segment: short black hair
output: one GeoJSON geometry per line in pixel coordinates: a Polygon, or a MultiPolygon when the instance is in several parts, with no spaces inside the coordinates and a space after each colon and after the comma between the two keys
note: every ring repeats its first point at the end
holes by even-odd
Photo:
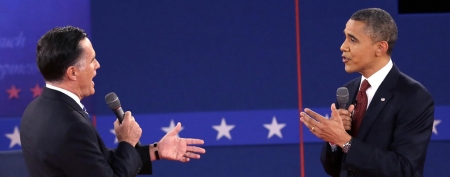
{"type": "Polygon", "coordinates": [[[371,38],[375,42],[383,41],[387,41],[389,47],[386,54],[391,55],[394,46],[397,40],[398,36],[398,31],[397,26],[395,22],[390,14],[384,10],[377,8],[366,8],[368,9],[363,9],[356,12],[351,16],[351,20],[359,21],[365,23],[366,27],[365,26],[365,31],[371,38]]]}
{"type": "Polygon", "coordinates": [[[87,35],[84,30],[76,27],[70,26],[64,27],[56,27],[49,31],[40,38],[37,45],[37,65],[41,73],[46,81],[54,82],[61,81],[67,69],[77,63],[83,51],[79,44],[81,40],[85,39],[87,35]]]}

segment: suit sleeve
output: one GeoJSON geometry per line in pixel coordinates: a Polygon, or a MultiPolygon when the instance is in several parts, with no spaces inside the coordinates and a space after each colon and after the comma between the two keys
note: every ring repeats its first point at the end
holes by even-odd
{"type": "Polygon", "coordinates": [[[342,162],[342,154],[343,156],[342,149],[339,147],[337,147],[336,151],[332,152],[331,147],[328,142],[325,142],[321,153],[321,162],[323,166],[326,173],[331,176],[336,177],[334,176],[339,176],[341,164],[342,162]]]}
{"type": "Polygon", "coordinates": [[[143,166],[139,172],[139,174],[152,174],[152,166],[150,158],[149,145],[144,145],[146,146],[136,146],[136,149],[138,152],[142,161],[143,166]]]}
{"type": "MultiPolygon", "coordinates": [[[[327,174],[334,177],[335,176],[339,176],[342,162],[343,152],[342,154],[342,150],[339,146],[335,147],[338,148],[333,152],[330,145],[329,146],[329,142],[325,142],[322,149],[321,156],[321,162],[324,169],[327,174]]],[[[336,100],[335,104],[337,107],[337,109],[340,109],[339,104],[336,100]]],[[[346,108],[341,108],[344,109],[346,108]]]]}
{"type": "Polygon", "coordinates": [[[135,176],[139,171],[142,166],[141,157],[134,147],[125,142],[120,142],[115,150],[108,150],[103,154],[98,144],[99,141],[96,132],[87,124],[82,122],[78,122],[71,125],[67,131],[62,146],[60,154],[62,159],[66,159],[61,161],[61,169],[69,176],[80,176],[113,177],[124,177],[135,176]]]}
{"type": "MultiPolygon", "coordinates": [[[[352,139],[352,145],[343,162],[343,168],[355,168],[363,170],[367,177],[369,175],[378,177],[387,176],[420,176],[421,172],[417,171],[423,164],[425,160],[427,148],[431,135],[431,131],[434,118],[434,103],[429,93],[425,90],[420,90],[412,94],[407,95],[408,99],[404,99],[395,121],[395,129],[392,137],[392,141],[387,149],[383,149],[366,143],[356,138],[352,139]]],[[[390,137],[379,137],[381,139],[390,137]]]]}

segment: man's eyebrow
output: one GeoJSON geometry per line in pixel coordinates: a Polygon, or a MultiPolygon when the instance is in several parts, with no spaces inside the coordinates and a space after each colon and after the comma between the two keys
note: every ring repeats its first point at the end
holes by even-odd
{"type": "Polygon", "coordinates": [[[352,38],[356,39],[357,40],[359,39],[354,36],[355,35],[350,34],[346,34],[352,38]]]}

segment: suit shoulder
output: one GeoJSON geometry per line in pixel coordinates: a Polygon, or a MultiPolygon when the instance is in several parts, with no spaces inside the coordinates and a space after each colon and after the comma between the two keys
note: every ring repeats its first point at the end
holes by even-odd
{"type": "Polygon", "coordinates": [[[55,99],[48,98],[40,96],[39,96],[31,102],[30,103],[27,107],[27,109],[30,108],[45,108],[57,110],[62,109],[68,109],[72,110],[73,108],[68,104],[63,101],[55,99]]]}
{"type": "Polygon", "coordinates": [[[393,93],[399,96],[403,99],[406,100],[410,100],[406,102],[428,101],[433,104],[434,100],[432,96],[429,92],[421,83],[406,75],[402,73],[400,73],[400,75],[398,79],[397,84],[395,88],[393,93]]]}
{"type": "Polygon", "coordinates": [[[399,90],[400,91],[408,93],[420,91],[424,91],[424,92],[429,94],[428,90],[419,82],[405,74],[401,73],[400,74],[397,84],[398,82],[397,87],[399,90]]]}
{"type": "Polygon", "coordinates": [[[343,85],[348,88],[348,87],[357,83],[358,85],[360,83],[361,79],[361,77],[356,77],[358,78],[355,78],[351,80],[345,84],[343,85]]]}
{"type": "Polygon", "coordinates": [[[31,102],[26,108],[22,116],[22,123],[33,119],[32,123],[38,120],[41,121],[65,122],[69,120],[76,120],[83,116],[80,113],[67,103],[63,101],[44,97],[38,97],[31,102]]]}

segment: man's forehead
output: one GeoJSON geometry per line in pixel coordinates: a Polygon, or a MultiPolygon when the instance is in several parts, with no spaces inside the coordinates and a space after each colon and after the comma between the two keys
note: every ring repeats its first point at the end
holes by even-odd
{"type": "Polygon", "coordinates": [[[81,47],[86,48],[93,48],[92,44],[88,38],[85,38],[81,40],[80,41],[79,43],[81,47]]]}
{"type": "Polygon", "coordinates": [[[86,55],[84,56],[90,58],[95,56],[95,52],[89,39],[87,37],[85,38],[80,41],[80,45],[82,49],[82,55],[86,55]]]}
{"type": "Polygon", "coordinates": [[[350,19],[346,24],[346,26],[344,30],[344,31],[345,34],[350,33],[354,33],[352,34],[364,32],[364,30],[366,26],[366,24],[364,22],[352,20],[350,19]]]}

